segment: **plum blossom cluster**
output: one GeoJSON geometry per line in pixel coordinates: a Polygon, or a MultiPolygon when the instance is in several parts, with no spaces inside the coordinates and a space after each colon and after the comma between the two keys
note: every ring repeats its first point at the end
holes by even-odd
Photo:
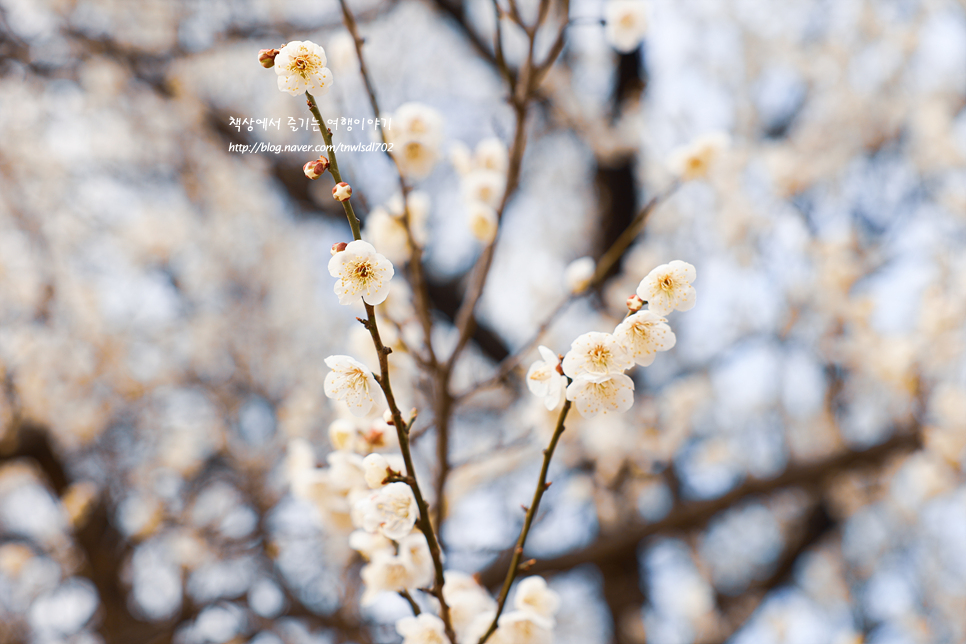
{"type": "Polygon", "coordinates": [[[490,138],[480,141],[473,152],[463,143],[454,144],[450,152],[451,161],[461,178],[461,192],[467,208],[467,224],[473,236],[485,245],[491,244],[496,236],[498,228],[498,212],[506,190],[507,172],[509,160],[507,147],[499,138],[490,138]]]}
{"type": "Polygon", "coordinates": [[[570,350],[561,360],[548,347],[538,347],[542,360],[532,363],[525,379],[531,392],[542,399],[549,410],[557,409],[564,397],[572,402],[583,417],[590,418],[602,413],[627,411],[633,404],[634,382],[623,372],[635,365],[648,366],[653,363],[657,352],[671,349],[676,344],[676,337],[664,317],[673,310],[687,311],[695,305],[696,292],[692,284],[696,278],[695,267],[685,262],[677,260],[654,268],[640,283],[635,295],[628,298],[629,314],[612,333],[594,332],[585,333],[574,340],[570,350]]]}
{"type": "Polygon", "coordinates": [[[420,180],[428,177],[439,160],[443,139],[443,119],[441,114],[433,108],[419,103],[412,102],[401,105],[391,116],[394,127],[384,130],[386,142],[392,146],[392,154],[402,174],[407,178],[413,180],[420,180]]]}
{"type": "MultiPolygon", "coordinates": [[[[494,644],[550,644],[555,623],[555,616],[560,604],[559,594],[548,588],[545,580],[537,575],[522,579],[517,585],[513,602],[514,610],[503,614],[498,618],[496,629],[485,642],[494,644]]],[[[478,615],[465,630],[465,641],[473,643],[478,642],[485,634],[495,616],[494,611],[488,611],[478,615]]]]}
{"type": "Polygon", "coordinates": [[[396,194],[385,204],[372,209],[366,219],[363,236],[379,249],[392,263],[403,264],[408,260],[412,252],[411,233],[412,241],[419,246],[425,245],[427,235],[427,222],[431,205],[429,195],[420,191],[410,191],[405,202],[400,194],[396,194]],[[407,234],[407,211],[408,217],[409,234],[407,234]]]}
{"type": "Polygon", "coordinates": [[[327,520],[327,525],[350,525],[354,530],[349,536],[349,545],[369,563],[360,572],[366,587],[361,600],[363,604],[371,604],[380,592],[392,592],[428,586],[433,578],[433,563],[424,535],[414,529],[419,513],[412,490],[407,483],[387,480],[405,468],[399,454],[372,452],[364,458],[360,453],[368,449],[389,449],[396,445],[389,437],[393,432],[387,424],[371,423],[365,432],[352,423],[337,421],[330,428],[330,440],[336,449],[327,455],[328,468],[316,468],[311,447],[302,439],[290,441],[287,462],[287,476],[293,496],[312,502],[327,520]]]}
{"type": "MultiPolygon", "coordinates": [[[[363,241],[350,204],[343,203],[355,240],[333,244],[328,270],[335,279],[334,290],[342,305],[366,304],[368,318],[364,323],[379,354],[381,376],[376,376],[365,363],[347,354],[326,357],[325,396],[340,403],[338,411],[346,416],[333,422],[328,431],[333,450],[326,457],[327,467],[317,467],[311,446],[303,440],[291,441],[285,470],[293,495],[312,502],[323,515],[327,526],[342,527],[348,534],[348,545],[363,558],[361,604],[370,605],[383,593],[399,593],[411,598],[417,590],[430,593],[430,605],[439,607],[439,617],[425,610],[397,621],[396,628],[406,644],[450,644],[486,640],[499,644],[549,644],[560,599],[540,577],[529,577],[517,583],[511,611],[503,612],[512,577],[497,601],[469,575],[443,569],[443,559],[427,516],[408,450],[408,425],[404,428],[389,384],[390,374],[385,358],[391,351],[393,331],[386,330],[387,345],[382,345],[373,308],[386,301],[395,270],[392,262],[405,263],[425,241],[430,199],[417,190],[374,209],[367,220],[363,241]]],[[[472,153],[465,147],[456,149],[452,158],[462,177],[462,192],[470,210],[470,229],[485,245],[493,242],[506,189],[509,158],[506,146],[497,139],[486,139],[472,153]]],[[[393,116],[397,127],[386,134],[402,178],[413,180],[428,177],[438,159],[442,136],[442,119],[433,109],[411,102],[400,107],[393,116]]],[[[260,64],[277,67],[280,88],[291,93],[327,87],[331,83],[321,46],[302,42],[259,53],[260,64]]],[[[633,360],[615,343],[612,360],[587,357],[573,372],[597,383],[629,378],[613,371],[629,367],[633,360]]],[[[542,384],[548,406],[557,406],[568,391],[558,358],[542,346],[543,369],[532,370],[532,382],[542,384]]],[[[321,156],[302,167],[307,179],[315,180],[328,170],[334,175],[333,198],[344,203],[352,196],[351,187],[340,178],[333,149],[331,160],[321,156]]]]}
{"type": "MultiPolygon", "coordinates": [[[[293,495],[314,504],[328,526],[346,526],[349,544],[366,562],[360,573],[364,586],[360,601],[362,605],[372,605],[381,594],[415,590],[431,586],[435,568],[424,535],[415,528],[419,513],[410,485],[399,480],[405,463],[394,450],[398,447],[393,429],[384,420],[373,418],[339,418],[329,426],[329,439],[333,449],[326,458],[327,467],[316,467],[312,447],[303,439],[290,440],[286,465],[286,475],[293,495]]],[[[512,611],[503,613],[497,621],[497,628],[487,641],[503,644],[549,644],[560,599],[541,577],[524,578],[517,584],[512,611]]],[[[450,569],[444,576],[443,595],[449,607],[450,619],[459,642],[478,642],[496,617],[497,604],[493,597],[470,576],[450,569]]],[[[410,644],[446,644],[445,625],[438,616],[424,612],[418,616],[400,619],[396,625],[398,633],[410,644]]]]}

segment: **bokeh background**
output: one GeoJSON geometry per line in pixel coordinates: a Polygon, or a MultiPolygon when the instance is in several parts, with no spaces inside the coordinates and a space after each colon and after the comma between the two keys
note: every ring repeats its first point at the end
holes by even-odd
{"type": "MultiPolygon", "coordinates": [[[[649,199],[672,184],[665,162],[672,149],[708,132],[725,131],[732,142],[706,179],[686,183],[661,202],[609,281],[559,314],[542,343],[562,353],[580,332],[613,329],[638,281],[656,265],[680,258],[697,266],[698,306],[670,317],[678,345],[636,374],[637,402],[628,414],[569,422],[528,552],[563,600],[555,643],[893,644],[966,641],[966,7],[962,0],[648,0],[648,36],[637,50],[621,55],[605,40],[601,2],[573,0],[565,48],[531,113],[521,184],[509,202],[472,343],[456,367],[454,392],[486,377],[567,297],[563,268],[580,256],[600,257],[649,199]]],[[[289,439],[306,438],[324,463],[330,424],[342,414],[322,393],[323,359],[333,353],[367,354],[353,311],[338,305],[326,267],[331,244],[350,235],[328,177],[309,183],[300,168],[312,155],[231,152],[230,144],[322,143],[318,133],[288,127],[289,117],[308,118],[304,100],[277,91],[275,74],[256,63],[257,50],[301,38],[325,47],[336,85],[319,103],[326,118],[373,116],[335,0],[0,0],[0,622],[0,643],[394,643],[393,623],[408,607],[393,594],[360,609],[359,558],[346,545],[347,527],[288,490],[284,462],[289,439]],[[232,125],[232,119],[281,119],[281,127],[232,125]]],[[[446,145],[512,136],[513,116],[493,57],[494,11],[490,0],[353,1],[373,82],[385,110],[418,100],[443,114],[446,145]]],[[[445,540],[448,567],[500,584],[502,554],[516,538],[552,422],[516,372],[506,383],[465,400],[452,417],[445,540]]],[[[444,159],[417,187],[431,197],[425,260],[440,352],[452,344],[452,320],[480,247],[467,228],[458,172],[444,159]]],[[[361,216],[392,198],[398,184],[390,159],[377,152],[346,152],[339,159],[361,216]]],[[[404,406],[426,407],[424,378],[399,355],[404,406]]],[[[425,422],[414,449],[420,472],[430,480],[437,465],[432,422],[425,422]]],[[[336,129],[336,143],[371,142],[373,131],[336,129]]],[[[505,34],[511,64],[521,56],[519,32],[505,34]]]]}

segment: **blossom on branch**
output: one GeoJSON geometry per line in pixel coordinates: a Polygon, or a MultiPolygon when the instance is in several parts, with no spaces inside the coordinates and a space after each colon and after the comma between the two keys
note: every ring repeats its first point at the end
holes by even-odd
{"type": "Polygon", "coordinates": [[[544,578],[537,576],[531,576],[519,581],[514,599],[514,606],[521,611],[528,611],[542,618],[552,621],[554,616],[560,605],[560,596],[554,591],[549,589],[544,578]]]}
{"type": "Polygon", "coordinates": [[[344,402],[348,406],[351,413],[356,416],[365,416],[376,402],[375,396],[381,397],[381,391],[371,371],[364,365],[350,356],[340,355],[326,357],[325,364],[332,370],[326,376],[324,382],[324,392],[328,398],[344,402]]]}
{"type": "Polygon", "coordinates": [[[696,278],[696,272],[694,266],[680,260],[675,260],[667,264],[661,265],[652,270],[640,283],[637,289],[637,295],[648,302],[648,309],[658,315],[666,315],[673,310],[686,311],[691,309],[696,303],[696,290],[690,285],[696,278]]]}
{"type": "Polygon", "coordinates": [[[400,482],[393,482],[375,491],[357,503],[357,509],[361,515],[363,529],[369,532],[379,532],[388,538],[398,541],[409,535],[415,524],[419,514],[414,495],[412,490],[408,484],[400,482]]]}
{"type": "Polygon", "coordinates": [[[614,335],[609,333],[589,332],[578,337],[571,345],[571,349],[565,356],[562,363],[563,370],[566,375],[575,380],[580,378],[598,382],[605,380],[615,374],[619,374],[633,365],[633,360],[614,335]]]}
{"type": "Polygon", "coordinates": [[[332,72],[326,66],[326,57],[323,48],[317,44],[310,41],[292,41],[283,47],[274,58],[274,68],[278,77],[278,88],[294,96],[310,91],[320,94],[325,94],[331,87],[333,80],[332,72]]]}
{"type": "Polygon", "coordinates": [[[445,634],[445,625],[439,617],[426,613],[422,613],[416,617],[404,617],[396,622],[396,630],[403,638],[403,644],[448,644],[449,641],[445,634]]]}
{"type": "Polygon", "coordinates": [[[499,227],[498,215],[492,207],[481,201],[473,201],[468,204],[468,213],[467,224],[473,236],[479,241],[485,245],[490,245],[496,237],[499,227]]]}
{"type": "Polygon", "coordinates": [[[559,368],[560,362],[558,357],[548,348],[541,345],[538,350],[543,360],[534,362],[528,370],[526,378],[528,389],[535,395],[542,398],[547,410],[557,409],[563,397],[566,387],[566,381],[559,368]]]}
{"type": "Polygon", "coordinates": [[[389,474],[390,465],[386,458],[382,455],[377,453],[371,453],[363,459],[363,468],[367,485],[372,489],[377,489],[383,486],[383,482],[389,474]]]}
{"type": "Polygon", "coordinates": [[[479,641],[469,639],[467,630],[479,614],[490,613],[491,617],[496,608],[496,602],[484,588],[480,586],[475,579],[468,574],[453,570],[447,570],[444,574],[443,595],[449,607],[451,621],[460,642],[479,641]]]}
{"type": "Polygon", "coordinates": [[[406,103],[398,108],[391,116],[393,123],[384,132],[388,143],[392,145],[392,155],[398,164],[401,173],[409,179],[419,180],[428,176],[439,159],[443,135],[443,120],[441,114],[434,109],[419,103],[406,103]]]}
{"type": "Polygon", "coordinates": [[[346,305],[355,303],[360,299],[371,305],[381,304],[388,297],[391,279],[394,274],[393,264],[385,257],[377,253],[372,245],[365,241],[357,240],[347,244],[345,250],[336,254],[329,260],[328,269],[331,275],[338,278],[334,288],[341,304],[346,305]]]}
{"type": "Polygon", "coordinates": [[[365,585],[365,590],[360,599],[360,604],[364,606],[371,605],[379,593],[386,592],[397,592],[417,587],[417,572],[411,561],[403,554],[395,555],[391,549],[374,551],[371,561],[360,570],[360,575],[365,585]]]}
{"type": "Polygon", "coordinates": [[[657,351],[668,351],[676,344],[676,337],[669,327],[665,318],[661,317],[651,310],[642,310],[629,316],[619,324],[614,334],[621,345],[625,347],[628,353],[637,365],[648,366],[653,363],[657,351]]]}
{"type": "Polygon", "coordinates": [[[578,412],[585,418],[593,418],[599,413],[608,411],[625,412],[633,405],[633,398],[634,385],[631,378],[621,373],[617,373],[598,381],[582,377],[574,379],[567,389],[567,399],[573,401],[578,412]]]}

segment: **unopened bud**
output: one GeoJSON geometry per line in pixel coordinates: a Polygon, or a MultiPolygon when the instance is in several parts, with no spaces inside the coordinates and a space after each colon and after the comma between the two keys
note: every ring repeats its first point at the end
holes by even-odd
{"type": "Polygon", "coordinates": [[[392,412],[388,409],[384,411],[383,418],[384,422],[390,425],[394,425],[394,422],[392,412]]]}
{"type": "Polygon", "coordinates": [[[259,51],[258,60],[261,65],[266,68],[270,68],[274,67],[275,57],[279,54],[279,50],[273,48],[271,49],[263,49],[259,51]]]}
{"type": "Polygon", "coordinates": [[[344,182],[340,182],[333,187],[332,193],[334,198],[338,201],[343,202],[348,200],[351,196],[352,190],[348,183],[344,182]]]}
{"type": "Polygon", "coordinates": [[[364,477],[368,486],[372,489],[382,487],[384,481],[389,474],[389,464],[385,457],[380,454],[374,453],[365,457],[362,462],[364,473],[364,477]]]}
{"type": "Polygon", "coordinates": [[[306,163],[303,167],[303,171],[307,178],[311,180],[315,180],[325,172],[329,165],[328,159],[324,157],[320,157],[317,159],[306,163]]]}
{"type": "Polygon", "coordinates": [[[644,302],[638,295],[635,294],[627,298],[627,307],[631,313],[635,313],[641,310],[643,306],[644,302]]]}
{"type": "Polygon", "coordinates": [[[347,246],[347,242],[340,242],[332,245],[331,250],[331,255],[336,255],[336,254],[345,250],[347,246]]]}

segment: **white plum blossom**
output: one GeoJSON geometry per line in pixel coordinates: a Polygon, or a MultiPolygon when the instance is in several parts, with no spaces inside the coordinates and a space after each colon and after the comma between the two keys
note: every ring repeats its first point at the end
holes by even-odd
{"type": "Polygon", "coordinates": [[[509,155],[507,145],[500,139],[495,137],[491,137],[482,140],[477,144],[473,160],[476,167],[480,169],[484,169],[494,171],[502,175],[506,175],[509,161],[509,155]]]}
{"type": "Polygon", "coordinates": [[[553,622],[530,611],[516,610],[502,615],[498,621],[498,630],[502,632],[502,637],[507,642],[514,644],[551,644],[553,622]]]}
{"type": "Polygon", "coordinates": [[[607,0],[604,7],[605,31],[605,36],[608,42],[617,50],[622,53],[628,53],[636,49],[643,40],[647,29],[646,5],[644,0],[607,0]]]}
{"type": "MultiPolygon", "coordinates": [[[[402,196],[396,195],[383,206],[376,207],[369,213],[365,223],[364,236],[386,256],[393,263],[400,264],[409,260],[412,250],[405,224],[402,196]]],[[[412,191],[405,202],[408,207],[410,232],[417,245],[423,245],[426,240],[427,221],[431,204],[427,194],[419,191],[412,191]]]]}
{"type": "MultiPolygon", "coordinates": [[[[488,640],[486,644],[550,644],[552,640],[552,622],[530,611],[524,611],[516,610],[502,615],[498,620],[498,626],[488,640]]],[[[492,622],[496,611],[488,611],[477,616],[466,630],[460,641],[477,642],[486,632],[492,622]]]]}
{"type": "Polygon", "coordinates": [[[566,381],[562,373],[558,369],[560,362],[558,357],[548,348],[541,345],[538,350],[543,360],[534,362],[528,370],[526,378],[528,389],[535,395],[542,398],[545,405],[548,410],[556,409],[562,401],[566,387],[566,381]]]}
{"type": "Polygon", "coordinates": [[[508,170],[509,156],[506,144],[499,138],[491,137],[480,141],[472,153],[466,144],[458,141],[450,145],[450,161],[459,174],[464,176],[476,170],[483,170],[494,171],[505,176],[508,170]]]}
{"type": "Polygon", "coordinates": [[[615,337],[626,350],[637,365],[648,366],[652,364],[658,351],[666,351],[675,346],[676,337],[669,327],[665,318],[661,317],[651,310],[642,310],[629,316],[619,324],[614,333],[615,337]]]}
{"type": "Polygon", "coordinates": [[[360,534],[350,538],[350,545],[361,552],[369,548],[369,563],[361,570],[361,577],[366,586],[361,603],[368,606],[379,592],[395,592],[407,589],[430,586],[434,575],[434,565],[424,535],[416,532],[399,541],[398,554],[392,547],[382,548],[379,540],[367,541],[360,534]]]}
{"type": "Polygon", "coordinates": [[[398,165],[401,172],[408,178],[418,180],[424,178],[430,174],[440,156],[440,149],[443,138],[443,120],[441,114],[434,109],[419,103],[406,103],[398,108],[391,116],[391,125],[384,130],[387,140],[393,147],[392,154],[398,165]]]}
{"type": "Polygon", "coordinates": [[[394,555],[394,547],[393,542],[382,535],[378,533],[370,533],[363,530],[355,530],[349,536],[349,547],[358,552],[367,560],[372,560],[376,552],[387,552],[394,555]]]}
{"type": "Polygon", "coordinates": [[[599,413],[613,411],[621,413],[627,411],[633,404],[633,397],[634,385],[631,378],[621,373],[615,373],[605,379],[597,380],[591,380],[585,377],[576,378],[567,388],[567,399],[573,401],[579,413],[585,418],[593,418],[599,413]]]}
{"type": "Polygon", "coordinates": [[[360,512],[363,529],[369,532],[379,532],[388,538],[398,541],[409,535],[415,524],[419,514],[414,495],[409,485],[402,482],[393,482],[373,492],[357,504],[356,509],[360,512]]]}
{"type": "Polygon", "coordinates": [[[338,450],[329,453],[325,458],[329,466],[327,470],[333,488],[338,490],[342,493],[347,494],[353,490],[361,490],[366,488],[363,459],[358,453],[346,450],[338,450]]]}
{"type": "Polygon", "coordinates": [[[328,270],[332,276],[338,278],[334,288],[341,304],[346,305],[355,303],[360,299],[371,305],[381,304],[388,297],[391,279],[394,274],[393,265],[387,258],[376,252],[372,245],[365,241],[357,240],[347,244],[346,249],[332,256],[328,264],[328,270]]]}
{"type": "Polygon", "coordinates": [[[448,644],[449,641],[445,634],[445,625],[439,617],[424,612],[415,617],[404,617],[396,622],[397,633],[403,637],[403,644],[448,644]]]}
{"type": "Polygon", "coordinates": [[[340,418],[335,420],[329,425],[328,432],[329,442],[335,450],[350,449],[354,447],[358,433],[354,422],[346,418],[340,418]]]}
{"type": "Polygon", "coordinates": [[[476,617],[483,613],[491,612],[491,617],[496,608],[496,602],[487,591],[483,588],[468,574],[448,569],[444,574],[443,595],[450,609],[451,622],[458,637],[459,641],[474,641],[467,637],[467,630],[476,617]]]}
{"type": "Polygon", "coordinates": [[[575,380],[582,379],[598,382],[605,380],[615,374],[619,374],[633,365],[633,361],[619,341],[611,333],[593,332],[588,332],[575,339],[571,346],[571,350],[563,357],[562,368],[566,375],[575,380]]]}
{"type": "Polygon", "coordinates": [[[472,152],[466,144],[461,141],[455,141],[450,144],[449,153],[449,160],[453,166],[460,175],[464,175],[470,172],[474,169],[474,164],[472,152]]]}
{"type": "Polygon", "coordinates": [[[309,500],[312,496],[312,490],[319,482],[318,474],[322,471],[315,467],[315,457],[311,445],[305,439],[295,438],[288,442],[285,464],[285,477],[295,497],[309,500]]]}
{"type": "Polygon", "coordinates": [[[434,563],[425,537],[420,531],[415,531],[398,542],[399,555],[405,558],[412,565],[412,579],[414,587],[427,587],[432,584],[435,573],[434,563]]]}
{"type": "Polygon", "coordinates": [[[377,489],[383,486],[383,482],[389,474],[389,463],[385,457],[381,454],[373,453],[365,457],[362,464],[367,485],[372,489],[377,489]]]}
{"type": "Polygon", "coordinates": [[[506,174],[492,170],[480,169],[472,171],[463,177],[461,187],[464,200],[469,204],[475,201],[483,202],[495,210],[499,208],[503,199],[506,187],[506,174]]]}
{"type": "Polygon", "coordinates": [[[337,355],[326,357],[325,363],[331,370],[326,376],[324,382],[324,393],[328,398],[344,402],[352,414],[359,417],[367,415],[376,402],[376,397],[382,398],[381,391],[371,371],[362,363],[349,356],[337,355]]]}
{"type": "Polygon", "coordinates": [[[664,316],[673,310],[686,311],[694,307],[696,300],[696,290],[690,285],[696,278],[696,272],[694,266],[680,260],[675,260],[667,264],[661,265],[653,269],[640,283],[637,289],[637,295],[648,302],[648,309],[658,315],[664,316]]]}
{"type": "Polygon", "coordinates": [[[691,143],[673,150],[668,158],[667,165],[669,170],[676,176],[686,181],[707,177],[711,167],[722,151],[728,147],[730,140],[727,134],[719,132],[714,132],[697,138],[691,143]]]}
{"type": "Polygon", "coordinates": [[[481,201],[473,201],[468,204],[468,217],[467,221],[469,229],[475,238],[485,245],[491,244],[496,237],[499,225],[497,213],[492,207],[481,201]]]}
{"type": "Polygon", "coordinates": [[[568,264],[565,270],[564,275],[564,282],[569,292],[573,294],[578,294],[583,292],[589,287],[596,270],[596,264],[592,257],[582,257],[568,264]]]}
{"type": "Polygon", "coordinates": [[[278,77],[278,89],[294,96],[310,91],[320,94],[324,94],[329,91],[333,82],[333,76],[331,70],[326,67],[326,56],[322,47],[310,41],[293,41],[281,48],[274,60],[274,68],[278,77]]]}
{"type": "Polygon", "coordinates": [[[554,591],[549,589],[545,580],[539,576],[530,576],[519,582],[514,599],[514,605],[517,610],[530,612],[540,617],[551,621],[552,626],[554,616],[560,605],[560,596],[554,591]]]}
{"type": "Polygon", "coordinates": [[[365,589],[360,600],[361,605],[366,606],[370,605],[374,602],[377,595],[382,592],[396,592],[416,587],[417,572],[411,561],[403,554],[395,555],[391,550],[379,550],[373,553],[371,560],[360,572],[365,589]]]}

